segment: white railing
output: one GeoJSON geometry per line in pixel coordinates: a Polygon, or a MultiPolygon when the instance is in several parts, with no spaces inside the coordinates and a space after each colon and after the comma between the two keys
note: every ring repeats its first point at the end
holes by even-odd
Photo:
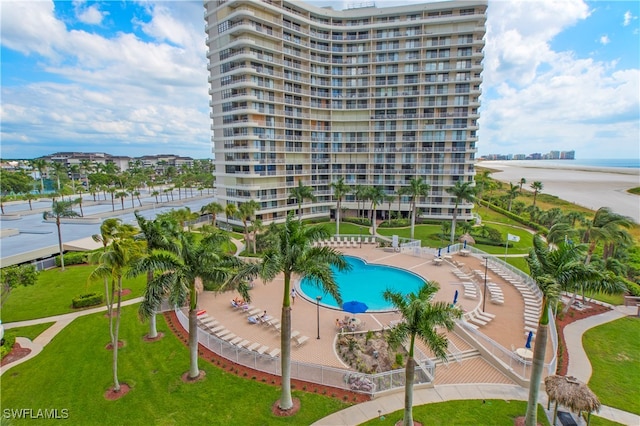
{"type": "MultiPolygon", "coordinates": [[[[395,370],[376,374],[366,374],[347,369],[343,369],[291,360],[291,378],[310,382],[372,395],[404,386],[405,378],[404,369],[395,370]]],[[[259,354],[253,351],[233,345],[203,330],[198,327],[198,342],[213,352],[235,363],[275,375],[281,375],[281,359],[265,354],[259,354]]],[[[435,365],[428,359],[418,361],[420,368],[416,369],[415,384],[426,383],[431,383],[435,372],[435,365]]],[[[188,330],[188,317],[182,309],[176,308],[175,313],[183,329],[188,330]]]]}

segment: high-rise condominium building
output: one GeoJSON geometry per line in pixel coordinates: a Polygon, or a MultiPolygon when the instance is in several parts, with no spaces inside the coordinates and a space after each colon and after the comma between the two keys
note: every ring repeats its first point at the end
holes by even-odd
{"type": "MultiPolygon", "coordinates": [[[[487,0],[437,2],[382,8],[371,5],[339,11],[315,7],[298,0],[205,0],[205,13],[209,61],[213,152],[215,156],[217,195],[220,202],[240,204],[255,199],[261,206],[256,216],[265,223],[283,220],[289,210],[297,210],[297,200],[290,198],[291,190],[301,184],[311,188],[316,199],[305,199],[302,206],[304,218],[334,216],[336,205],[331,184],[341,179],[354,190],[341,201],[346,214],[355,215],[359,208],[371,211],[371,200],[363,201],[361,188],[373,187],[390,197],[376,200],[378,218],[386,218],[389,211],[407,216],[410,210],[410,197],[401,193],[413,178],[421,178],[432,186],[429,195],[416,200],[422,218],[452,218],[455,200],[446,190],[459,182],[473,182],[480,100],[487,0]]],[[[470,218],[471,204],[465,202],[459,206],[458,218],[470,218]]]]}

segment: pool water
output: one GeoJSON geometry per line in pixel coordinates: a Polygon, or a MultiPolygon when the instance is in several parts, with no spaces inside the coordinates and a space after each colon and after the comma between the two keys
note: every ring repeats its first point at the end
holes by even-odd
{"type": "MultiPolygon", "coordinates": [[[[335,278],[344,302],[355,300],[365,303],[368,307],[368,311],[386,311],[394,309],[392,305],[383,299],[383,292],[388,289],[406,294],[417,291],[426,280],[417,275],[402,269],[383,265],[369,264],[359,258],[348,256],[344,256],[352,269],[346,272],[341,272],[333,269],[335,278]]],[[[323,293],[321,289],[316,287],[303,279],[300,284],[300,291],[314,302],[317,296],[322,296],[320,304],[339,309],[341,308],[331,295],[323,293]]]]}

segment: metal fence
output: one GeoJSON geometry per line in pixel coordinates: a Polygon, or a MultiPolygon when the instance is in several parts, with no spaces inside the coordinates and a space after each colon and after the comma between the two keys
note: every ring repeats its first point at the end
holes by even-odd
{"type": "Polygon", "coordinates": [[[35,261],[31,263],[34,267],[35,265],[36,270],[40,271],[56,267],[56,262],[55,257],[51,257],[51,258],[44,259],[35,261]]]}
{"type": "MultiPolygon", "coordinates": [[[[403,387],[405,383],[405,376],[404,369],[400,369],[381,373],[371,374],[360,373],[355,371],[291,360],[291,378],[371,395],[403,387]]],[[[265,354],[259,354],[253,351],[233,345],[203,330],[198,327],[198,342],[213,352],[235,363],[260,371],[281,376],[281,359],[265,354]]],[[[417,365],[414,384],[432,383],[435,366],[425,355],[425,359],[417,359],[417,365]]],[[[178,320],[184,329],[188,331],[188,317],[182,309],[175,309],[178,320]]]]}

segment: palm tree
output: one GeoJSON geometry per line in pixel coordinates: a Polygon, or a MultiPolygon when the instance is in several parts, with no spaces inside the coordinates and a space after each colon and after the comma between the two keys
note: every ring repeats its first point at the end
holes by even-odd
{"type": "Polygon", "coordinates": [[[212,202],[201,207],[201,214],[211,214],[212,218],[211,219],[211,225],[216,226],[216,216],[221,213],[225,211],[224,207],[219,203],[215,202],[212,202]]]}
{"type": "Polygon", "coordinates": [[[238,211],[238,209],[236,205],[232,203],[227,203],[225,207],[225,213],[228,227],[231,229],[231,225],[230,220],[235,216],[238,211]]]}
{"type": "Polygon", "coordinates": [[[302,206],[303,202],[307,199],[311,201],[316,201],[316,198],[311,187],[303,185],[302,180],[298,180],[298,187],[291,189],[289,197],[291,199],[295,199],[298,205],[299,222],[302,220],[302,206]]]}
{"type": "Polygon", "coordinates": [[[585,262],[587,265],[590,261],[598,242],[608,243],[609,242],[620,243],[630,240],[629,234],[623,228],[628,228],[632,226],[633,222],[631,218],[615,213],[609,207],[602,207],[596,211],[592,220],[587,223],[587,227],[583,235],[582,242],[588,244],[588,250],[585,262]]]}
{"type": "Polygon", "coordinates": [[[37,158],[31,161],[31,163],[33,168],[37,169],[40,177],[40,187],[41,185],[40,193],[44,193],[44,173],[47,168],[48,164],[44,158],[37,158]]]}
{"type": "Polygon", "coordinates": [[[128,195],[126,191],[119,191],[115,193],[115,197],[119,198],[121,202],[121,207],[123,211],[124,209],[124,200],[127,195],[128,195]]]}
{"type": "Polygon", "coordinates": [[[58,162],[52,162],[50,165],[53,170],[53,174],[56,176],[57,184],[57,189],[60,194],[61,191],[61,176],[65,174],[67,171],[66,165],[64,163],[58,162]]]}
{"type": "MultiPolygon", "coordinates": [[[[136,211],[134,214],[139,227],[146,242],[146,255],[151,255],[154,250],[161,249],[167,250],[173,252],[178,252],[177,247],[176,240],[178,233],[177,222],[168,218],[160,218],[153,220],[147,220],[136,211]]],[[[149,329],[148,338],[152,339],[157,337],[156,318],[155,311],[149,317],[150,328],[149,329]]],[[[147,273],[147,287],[149,287],[154,277],[154,271],[150,270],[147,273]]]]}
{"type": "Polygon", "coordinates": [[[196,380],[200,375],[198,364],[197,318],[198,296],[198,287],[201,283],[204,288],[216,290],[226,289],[235,284],[245,299],[249,300],[248,287],[240,283],[245,277],[237,273],[242,264],[238,258],[224,253],[223,248],[229,239],[225,234],[218,232],[208,235],[199,241],[194,238],[194,234],[180,231],[178,237],[178,249],[175,253],[165,250],[155,250],[149,255],[144,257],[131,268],[129,275],[134,276],[147,271],[159,271],[145,291],[144,298],[139,308],[139,315],[143,318],[150,318],[158,308],[163,298],[167,295],[172,305],[180,307],[188,303],[190,366],[187,379],[196,380]]]}
{"type": "Polygon", "coordinates": [[[541,192],[544,186],[541,181],[534,181],[530,186],[534,191],[533,205],[535,208],[536,203],[536,199],[539,192],[541,192]]]}
{"type": "Polygon", "coordinates": [[[536,234],[533,241],[533,247],[530,251],[527,261],[530,269],[530,275],[535,281],[542,294],[542,309],[535,336],[533,357],[529,388],[529,394],[525,422],[526,426],[537,426],[537,404],[544,364],[548,334],[548,326],[552,316],[550,307],[555,305],[560,293],[560,286],[557,279],[563,271],[566,264],[572,261],[573,256],[568,256],[568,245],[561,244],[558,250],[552,251],[546,246],[540,236],[536,234]]]}
{"type": "Polygon", "coordinates": [[[336,201],[336,235],[340,235],[340,226],[341,212],[342,200],[344,196],[351,192],[351,188],[345,184],[343,176],[336,181],[331,183],[331,187],[333,190],[333,196],[336,201]]]}
{"type": "Polygon", "coordinates": [[[69,201],[53,201],[51,211],[45,211],[43,214],[43,219],[46,220],[51,217],[55,217],[55,221],[57,228],[58,237],[59,249],[61,264],[61,270],[64,271],[65,270],[64,261],[62,240],[61,229],[61,218],[66,217],[75,217],[79,214],[72,209],[73,202],[69,201]]]}
{"type": "Polygon", "coordinates": [[[278,407],[286,411],[293,407],[291,392],[291,303],[290,297],[291,280],[294,275],[301,279],[306,279],[323,289],[325,293],[332,295],[340,305],[342,301],[338,287],[335,281],[332,266],[340,270],[347,270],[349,265],[343,256],[333,248],[327,247],[314,247],[313,242],[328,238],[329,234],[324,226],[320,225],[304,226],[301,222],[294,220],[293,212],[290,212],[284,224],[277,228],[277,243],[273,245],[265,252],[260,267],[260,276],[266,281],[273,281],[278,274],[283,273],[284,277],[283,300],[281,322],[281,353],[282,389],[278,407]]]}
{"type": "Polygon", "coordinates": [[[386,194],[381,186],[376,185],[376,186],[371,187],[368,196],[371,202],[372,218],[371,222],[372,224],[372,232],[374,236],[376,235],[377,209],[378,205],[384,202],[384,198],[386,194]]]}
{"type": "Polygon", "coordinates": [[[362,201],[363,202],[363,206],[362,210],[364,210],[364,205],[364,201],[366,197],[367,189],[365,186],[359,184],[357,185],[356,185],[353,191],[357,207],[358,212],[357,213],[357,217],[360,218],[361,216],[360,205],[360,201],[362,201]]]}
{"type": "Polygon", "coordinates": [[[391,194],[386,194],[384,197],[384,202],[388,202],[388,212],[387,216],[388,226],[391,227],[391,222],[392,204],[394,200],[395,202],[395,195],[391,194]]]}
{"type": "Polygon", "coordinates": [[[437,333],[436,327],[443,327],[449,331],[453,330],[456,318],[460,318],[462,314],[460,310],[445,302],[432,302],[431,299],[438,290],[438,283],[426,281],[417,293],[404,294],[388,290],[383,293],[384,299],[391,303],[401,313],[404,320],[396,325],[391,331],[391,340],[395,342],[404,342],[409,337],[409,349],[405,369],[405,397],[403,426],[413,426],[412,408],[413,404],[413,388],[416,363],[414,359],[414,346],[416,338],[421,339],[437,357],[443,360],[447,360],[447,352],[448,340],[446,335],[437,333]]]}
{"type": "Polygon", "coordinates": [[[80,165],[76,164],[73,164],[68,167],[68,170],[71,175],[73,192],[77,191],[76,190],[75,185],[75,177],[76,175],[80,176],[80,165]]]}
{"type": "Polygon", "coordinates": [[[254,255],[257,253],[257,236],[264,228],[264,227],[261,220],[259,219],[255,219],[254,221],[253,219],[251,226],[250,225],[248,229],[250,236],[251,234],[252,251],[254,255]]]}
{"type": "Polygon", "coordinates": [[[519,191],[521,194],[522,190],[522,186],[527,182],[525,178],[524,177],[520,179],[519,184],[519,191]]]}
{"type": "Polygon", "coordinates": [[[450,194],[454,196],[455,204],[453,214],[450,238],[450,244],[454,244],[457,216],[457,212],[459,204],[463,202],[470,202],[474,199],[475,191],[474,187],[472,186],[472,182],[465,182],[457,181],[453,187],[446,188],[446,191],[450,194]]]}
{"type": "Polygon", "coordinates": [[[240,215],[240,218],[243,224],[245,242],[248,242],[250,237],[249,238],[248,221],[254,217],[256,210],[259,210],[261,206],[258,202],[254,200],[250,200],[239,205],[238,211],[240,215]]]}
{"type": "Polygon", "coordinates": [[[412,240],[414,238],[414,234],[416,218],[417,208],[417,202],[420,197],[428,197],[431,186],[420,177],[416,178],[412,178],[409,183],[409,186],[401,188],[401,195],[408,195],[410,198],[411,220],[410,237],[412,240]]]}
{"type": "Polygon", "coordinates": [[[510,213],[511,209],[513,200],[519,195],[518,186],[511,183],[509,183],[509,189],[507,190],[508,202],[508,209],[507,209],[510,213]]]}
{"type": "Polygon", "coordinates": [[[98,264],[97,268],[90,274],[90,279],[100,278],[111,279],[116,283],[116,287],[117,303],[115,313],[115,328],[113,325],[113,318],[110,316],[110,330],[113,330],[111,345],[112,347],[112,365],[114,385],[113,391],[120,392],[120,385],[118,377],[118,357],[119,331],[121,315],[122,283],[123,278],[128,269],[141,255],[143,251],[142,242],[134,240],[135,228],[127,224],[121,224],[116,227],[112,235],[111,243],[102,251],[95,252],[90,255],[90,261],[98,264]]]}
{"type": "Polygon", "coordinates": [[[155,197],[156,203],[157,204],[159,203],[158,199],[158,195],[160,195],[159,191],[155,190],[150,194],[155,197]]]}

